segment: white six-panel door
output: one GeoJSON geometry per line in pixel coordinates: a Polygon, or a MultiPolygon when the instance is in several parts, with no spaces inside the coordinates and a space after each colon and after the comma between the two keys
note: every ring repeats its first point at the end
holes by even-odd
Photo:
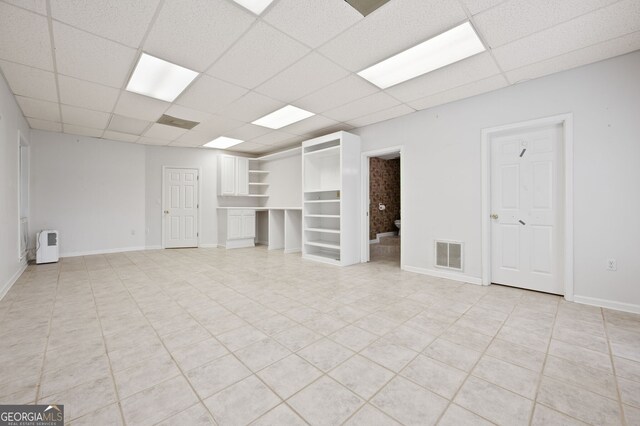
{"type": "Polygon", "coordinates": [[[164,248],[198,247],[198,169],[164,168],[164,204],[163,208],[164,244],[164,248]]]}
{"type": "Polygon", "coordinates": [[[562,190],[561,179],[562,127],[550,126],[496,136],[491,139],[491,224],[491,282],[551,293],[563,294],[562,269],[563,258],[562,247],[562,190]]]}

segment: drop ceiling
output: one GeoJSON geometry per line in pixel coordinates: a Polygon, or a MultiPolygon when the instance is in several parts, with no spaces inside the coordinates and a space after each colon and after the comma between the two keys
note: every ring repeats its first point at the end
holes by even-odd
{"type": "Polygon", "coordinates": [[[221,136],[246,140],[232,150],[257,154],[279,150],[324,133],[360,127],[539,77],[640,49],[640,0],[391,0],[365,18],[342,0],[274,0],[259,17],[231,0],[0,0],[0,68],[31,128],[135,143],[168,146],[199,147],[221,136]],[[357,72],[467,21],[471,22],[487,48],[485,52],[382,91],[359,76],[357,72]],[[164,102],[123,90],[142,51],[201,73],[173,103],[164,102]],[[288,104],[316,113],[313,117],[274,131],[249,123],[288,104]],[[155,123],[163,114],[200,123],[190,131],[155,123]]]}

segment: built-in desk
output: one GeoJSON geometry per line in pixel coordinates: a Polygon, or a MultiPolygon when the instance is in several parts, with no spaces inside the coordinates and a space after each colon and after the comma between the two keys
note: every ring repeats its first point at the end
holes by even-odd
{"type": "Polygon", "coordinates": [[[219,247],[232,248],[255,247],[256,236],[260,235],[259,242],[267,245],[269,250],[283,249],[285,253],[301,252],[302,232],[302,207],[219,207],[220,213],[218,217],[218,233],[219,247]],[[257,212],[264,212],[266,216],[266,236],[263,229],[256,229],[263,226],[262,221],[256,219],[257,212]]]}

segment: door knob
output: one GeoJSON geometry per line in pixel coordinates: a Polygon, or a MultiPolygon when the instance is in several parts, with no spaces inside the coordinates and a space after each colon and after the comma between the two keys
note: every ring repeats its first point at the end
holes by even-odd
{"type": "Polygon", "coordinates": [[[169,210],[165,210],[164,212],[165,214],[169,214],[169,210]]]}
{"type": "Polygon", "coordinates": [[[494,214],[496,213],[492,214],[491,215],[490,217],[495,220],[499,218],[498,214],[494,214]]]}

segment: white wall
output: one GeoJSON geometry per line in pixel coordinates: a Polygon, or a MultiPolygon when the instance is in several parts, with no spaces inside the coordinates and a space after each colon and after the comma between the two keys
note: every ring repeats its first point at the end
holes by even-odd
{"type": "Polygon", "coordinates": [[[218,205],[217,190],[217,156],[220,151],[189,148],[183,148],[148,146],[146,150],[146,223],[147,231],[146,246],[151,247],[160,247],[162,240],[162,166],[192,168],[200,168],[200,224],[199,229],[201,246],[215,246],[217,242],[217,215],[216,209],[218,205]]]}
{"type": "Polygon", "coordinates": [[[465,275],[481,278],[481,174],[480,137],[481,129],[570,112],[574,114],[574,256],[576,300],[635,310],[640,309],[640,261],[640,224],[640,81],[640,51],[631,54],[557,74],[362,128],[354,132],[362,135],[363,151],[404,144],[403,171],[405,190],[402,206],[403,215],[404,261],[407,266],[433,270],[433,240],[437,238],[465,241],[465,275]],[[607,258],[617,258],[618,272],[605,271],[607,258]]]}
{"type": "Polygon", "coordinates": [[[19,131],[28,139],[29,133],[29,127],[4,79],[0,73],[0,299],[19,276],[26,263],[19,258],[19,205],[18,198],[19,188],[18,184],[19,176],[19,131]]]}
{"type": "Polygon", "coordinates": [[[269,183],[269,193],[270,195],[266,204],[267,207],[302,207],[302,166],[301,153],[293,156],[262,162],[261,169],[271,171],[267,176],[265,181],[269,183]]]}
{"type": "Polygon", "coordinates": [[[60,254],[64,255],[145,248],[145,146],[42,131],[31,131],[31,232],[43,229],[57,229],[60,233],[60,254]]]}

